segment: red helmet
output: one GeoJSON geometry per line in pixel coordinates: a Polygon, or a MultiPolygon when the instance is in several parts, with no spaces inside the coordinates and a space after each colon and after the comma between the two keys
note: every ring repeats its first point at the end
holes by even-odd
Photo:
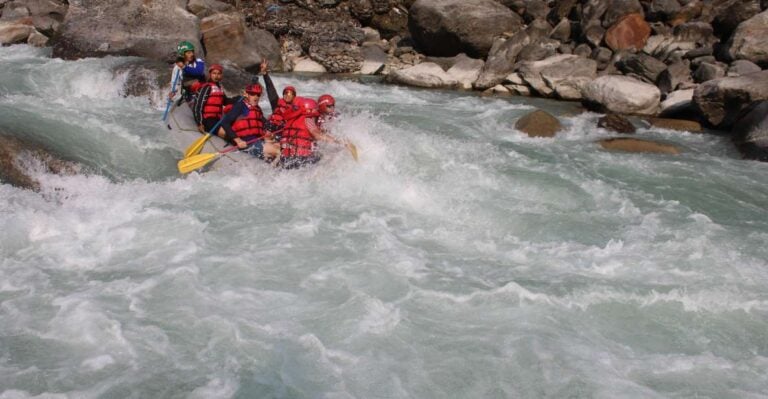
{"type": "Polygon", "coordinates": [[[283,91],[283,94],[284,96],[287,91],[292,91],[294,95],[294,97],[297,93],[295,87],[291,86],[286,86],[283,91]]]}
{"type": "Polygon", "coordinates": [[[208,69],[209,73],[214,70],[216,70],[223,73],[223,66],[219,64],[212,64],[208,69]]]}
{"type": "Polygon", "coordinates": [[[303,114],[303,115],[313,117],[319,115],[317,108],[317,102],[313,99],[302,97],[297,97],[294,101],[294,103],[303,114]]]}
{"type": "Polygon", "coordinates": [[[318,99],[318,107],[320,112],[323,113],[327,113],[329,112],[328,107],[334,107],[335,105],[335,98],[328,94],[322,94],[318,99]]]}
{"type": "Polygon", "coordinates": [[[254,83],[246,86],[245,89],[246,93],[251,94],[257,94],[261,95],[262,93],[262,86],[258,83],[254,83]]]}

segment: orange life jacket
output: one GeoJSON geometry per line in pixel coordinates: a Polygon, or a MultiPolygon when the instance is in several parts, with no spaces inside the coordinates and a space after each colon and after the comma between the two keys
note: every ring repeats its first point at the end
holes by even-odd
{"type": "Polygon", "coordinates": [[[203,119],[207,119],[211,118],[220,120],[223,115],[223,111],[225,98],[223,90],[215,83],[210,82],[202,85],[211,87],[210,93],[206,100],[205,104],[203,105],[202,116],[203,119]]]}
{"type": "Polygon", "coordinates": [[[244,102],[244,104],[248,110],[247,114],[239,116],[232,125],[232,129],[239,138],[254,136],[256,136],[252,138],[263,137],[264,133],[263,118],[263,113],[258,105],[251,106],[248,102],[244,102]]]}
{"type": "Polygon", "coordinates": [[[315,140],[306,125],[306,120],[307,116],[302,114],[294,117],[286,122],[280,142],[281,144],[281,155],[284,157],[307,157],[313,155],[314,149],[314,144],[315,140]]]}

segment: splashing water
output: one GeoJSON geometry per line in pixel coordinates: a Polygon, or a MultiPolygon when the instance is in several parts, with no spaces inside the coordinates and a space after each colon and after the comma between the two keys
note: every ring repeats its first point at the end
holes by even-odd
{"type": "Polygon", "coordinates": [[[0,398],[280,398],[735,397],[768,397],[768,247],[768,165],[740,160],[725,137],[641,128],[641,135],[673,143],[684,150],[680,156],[625,154],[601,151],[594,141],[611,135],[594,124],[599,115],[574,113],[574,104],[520,98],[502,99],[354,82],[276,77],[278,87],[295,83],[301,96],[334,93],[343,115],[333,131],[360,147],[360,163],[330,146],[317,168],[280,172],[255,162],[248,168],[178,177],[174,164],[181,154],[162,127],[162,87],[148,99],[121,95],[125,77],[110,71],[131,58],[55,60],[45,50],[13,45],[0,50],[0,127],[86,165],[96,173],[62,177],[32,170],[42,186],[40,194],[0,184],[0,389],[0,398]],[[559,116],[566,129],[553,139],[530,138],[513,128],[516,118],[537,107],[559,116]]]}

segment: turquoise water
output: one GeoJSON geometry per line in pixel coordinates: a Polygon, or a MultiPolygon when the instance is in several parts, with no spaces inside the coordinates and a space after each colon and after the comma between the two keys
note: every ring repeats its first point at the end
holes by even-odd
{"type": "Polygon", "coordinates": [[[39,194],[0,184],[0,398],[564,398],[768,397],[768,247],[768,164],[740,160],[726,137],[643,129],[638,135],[675,144],[684,151],[678,156],[603,152],[593,141],[612,135],[595,127],[598,114],[575,112],[575,105],[523,98],[503,99],[358,82],[277,77],[277,85],[295,84],[302,96],[334,92],[343,115],[333,132],[358,144],[360,163],[330,146],[317,168],[282,172],[254,162],[251,168],[178,177],[174,165],[180,155],[161,124],[163,88],[146,97],[123,97],[125,76],[110,71],[133,60],[118,58],[65,61],[49,59],[45,50],[16,46],[0,48],[0,129],[47,145],[52,151],[83,164],[92,172],[71,177],[34,172],[44,187],[39,194]],[[552,139],[529,138],[513,128],[517,118],[538,106],[558,116],[567,129],[552,139]]]}

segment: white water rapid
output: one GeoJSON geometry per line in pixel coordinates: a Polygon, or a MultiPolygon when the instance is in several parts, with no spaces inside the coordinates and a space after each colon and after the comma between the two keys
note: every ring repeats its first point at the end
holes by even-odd
{"type": "Polygon", "coordinates": [[[726,136],[640,129],[638,135],[675,144],[684,151],[678,156],[603,152],[594,141],[612,135],[595,127],[598,114],[574,112],[576,105],[523,98],[503,99],[347,81],[277,76],[278,87],[293,83],[302,95],[334,94],[343,116],[334,132],[358,144],[360,162],[333,148],[316,168],[279,172],[257,162],[249,169],[178,176],[175,164],[180,154],[161,122],[164,88],[155,89],[151,98],[122,96],[125,78],[110,71],[130,58],[51,60],[46,50],[15,46],[0,48],[0,130],[43,144],[59,155],[86,165],[88,174],[60,176],[32,169],[42,186],[40,193],[0,184],[0,399],[159,398],[766,398],[768,390],[768,164],[741,160],[726,136]],[[538,106],[558,116],[567,128],[552,139],[530,138],[514,129],[516,119],[538,106]]]}

